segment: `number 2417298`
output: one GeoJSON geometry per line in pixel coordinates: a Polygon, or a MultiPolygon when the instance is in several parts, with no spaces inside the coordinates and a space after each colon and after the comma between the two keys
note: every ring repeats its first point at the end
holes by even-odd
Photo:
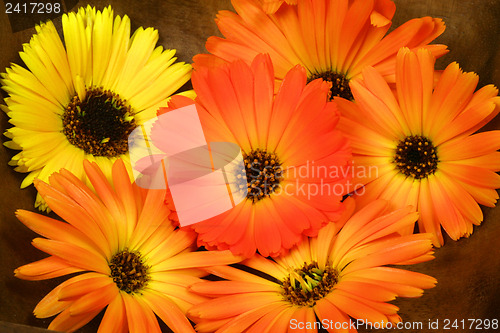
{"type": "Polygon", "coordinates": [[[54,3],[28,2],[30,3],[11,3],[7,2],[5,5],[5,12],[8,14],[45,14],[56,13],[56,14],[61,12],[61,3],[58,2],[54,3]]]}
{"type": "Polygon", "coordinates": [[[495,329],[495,330],[499,328],[499,319],[472,319],[464,320],[466,319],[459,320],[455,320],[445,319],[443,323],[443,329],[447,330],[450,329],[467,329],[484,330],[495,329]]]}

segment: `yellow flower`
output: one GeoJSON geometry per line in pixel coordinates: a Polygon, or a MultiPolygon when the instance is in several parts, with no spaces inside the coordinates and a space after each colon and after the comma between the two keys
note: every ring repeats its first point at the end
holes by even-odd
{"type": "Polygon", "coordinates": [[[382,327],[389,327],[401,321],[397,307],[389,302],[398,297],[417,297],[422,295],[424,289],[435,287],[436,280],[427,275],[387,266],[414,264],[432,259],[432,246],[429,234],[400,236],[396,231],[414,224],[418,214],[411,212],[411,207],[403,208],[392,212],[387,202],[378,199],[351,217],[340,231],[337,224],[329,224],[320,231],[317,237],[308,239],[284,256],[270,259],[257,255],[242,262],[245,266],[258,271],[258,275],[228,266],[219,266],[206,268],[212,273],[227,280],[195,283],[190,290],[211,299],[193,306],[188,312],[193,318],[198,332],[276,332],[305,331],[304,327],[312,328],[307,332],[316,332],[320,323],[331,332],[357,332],[351,325],[349,316],[382,327]]]}
{"type": "MultiPolygon", "coordinates": [[[[155,115],[159,105],[190,79],[191,65],[175,62],[175,50],[164,50],[161,46],[155,47],[159,33],[152,28],[138,28],[130,38],[130,21],[128,17],[114,17],[111,7],[106,8],[101,12],[89,6],[74,13],[64,14],[62,21],[65,46],[51,21],[36,27],[37,32],[19,55],[29,69],[14,64],[4,72],[0,81],[9,96],[1,107],[8,115],[13,126],[4,133],[12,140],[5,143],[7,147],[22,151],[13,157],[10,163],[16,171],[29,173],[22,183],[21,188],[29,186],[35,178],[46,181],[51,174],[62,168],[68,169],[79,178],[84,178],[82,162],[85,158],[97,162],[109,178],[113,161],[119,158],[127,159],[128,135],[134,128],[155,115]]],[[[47,207],[38,194],[35,205],[44,211],[47,207]]]]}
{"type": "Polygon", "coordinates": [[[146,191],[131,183],[123,161],[117,160],[112,168],[112,185],[107,179],[96,163],[84,162],[84,168],[95,191],[90,190],[82,181],[64,169],[50,177],[50,185],[35,179],[35,185],[51,209],[67,222],[63,222],[28,211],[18,210],[16,215],[25,225],[46,238],[35,238],[32,245],[52,256],[23,266],[15,270],[15,276],[29,280],[42,280],[80,272],[59,285],[38,303],[34,311],[36,317],[45,318],[57,315],[48,328],[59,331],[74,331],[87,323],[107,306],[98,332],[161,332],[155,314],[172,329],[179,332],[195,332],[185,316],[188,307],[206,299],[187,291],[189,284],[203,281],[198,278],[206,274],[199,267],[233,263],[239,260],[228,251],[216,252],[193,252],[196,247],[194,243],[196,237],[194,233],[176,229],[168,218],[169,210],[164,203],[165,191],[159,190],[146,191]]]}
{"type": "MultiPolygon", "coordinates": [[[[378,198],[390,200],[395,208],[411,205],[421,214],[418,223],[420,231],[432,233],[434,246],[443,245],[442,226],[452,239],[456,240],[473,232],[473,226],[481,223],[483,215],[478,203],[493,207],[499,196],[495,189],[500,188],[500,176],[494,172],[500,171],[500,130],[472,134],[497,115],[500,110],[500,99],[497,88],[490,84],[474,92],[478,82],[477,74],[461,72],[458,63],[452,63],[443,71],[438,82],[434,83],[434,57],[426,50],[411,51],[403,47],[397,55],[396,90],[392,90],[374,68],[366,68],[363,73],[363,80],[354,80],[351,85],[357,103],[338,98],[336,101],[343,115],[339,126],[351,140],[354,164],[359,170],[376,166],[379,171],[365,174],[355,173],[354,184],[365,184],[356,197],[357,205],[361,207],[378,198]]],[[[413,227],[409,227],[407,232],[413,232],[413,227]]]]}

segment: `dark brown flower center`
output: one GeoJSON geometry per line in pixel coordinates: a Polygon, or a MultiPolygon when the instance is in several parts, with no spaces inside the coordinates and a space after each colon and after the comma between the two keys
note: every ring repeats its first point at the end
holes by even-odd
{"type": "Polygon", "coordinates": [[[126,153],[128,149],[128,136],[136,126],[136,124],[130,108],[119,96],[110,91],[99,88],[92,88],[86,90],[86,95],[82,102],[76,94],[67,107],[62,118],[63,122],[63,132],[70,143],[86,152],[95,156],[104,156],[111,157],[120,155],[126,153]]]}
{"type": "Polygon", "coordinates": [[[394,162],[398,170],[405,175],[413,177],[415,179],[420,179],[425,178],[432,174],[437,170],[437,166],[439,161],[436,152],[436,150],[431,141],[425,137],[421,136],[409,136],[400,141],[395,150],[394,162]]]}
{"type": "Polygon", "coordinates": [[[126,248],[125,250],[114,255],[111,260],[109,266],[111,270],[111,277],[119,289],[130,294],[136,292],[145,287],[145,286],[149,280],[148,270],[148,266],[144,265],[143,261],[139,253],[135,252],[129,252],[126,248]]]}
{"type": "Polygon", "coordinates": [[[303,267],[290,272],[289,276],[284,280],[282,285],[284,298],[292,304],[302,306],[314,306],[318,300],[323,298],[332,291],[334,287],[338,282],[338,271],[327,264],[324,270],[319,269],[316,261],[309,264],[305,263],[303,267]]]}
{"type": "Polygon", "coordinates": [[[330,90],[330,94],[329,97],[331,101],[335,97],[341,97],[351,101],[355,99],[354,98],[350,89],[349,84],[349,80],[343,74],[330,71],[324,71],[326,72],[316,73],[309,76],[308,81],[309,82],[314,80],[320,78],[326,81],[331,82],[332,86],[330,90]]]}
{"type": "MultiPolygon", "coordinates": [[[[283,171],[279,159],[275,153],[270,153],[264,150],[258,149],[254,149],[249,154],[243,153],[243,155],[245,166],[245,170],[241,170],[241,173],[245,172],[246,176],[247,195],[247,199],[252,200],[252,202],[256,202],[264,198],[269,196],[274,192],[278,190],[280,182],[283,176],[283,171]]],[[[245,186],[245,184],[239,184],[240,188],[245,186]]],[[[240,174],[238,178],[243,179],[240,174]]]]}

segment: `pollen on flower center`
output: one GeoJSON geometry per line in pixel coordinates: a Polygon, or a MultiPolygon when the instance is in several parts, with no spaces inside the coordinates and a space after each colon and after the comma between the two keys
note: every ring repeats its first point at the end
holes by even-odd
{"type": "Polygon", "coordinates": [[[149,267],[144,264],[139,253],[135,252],[131,252],[126,249],[114,255],[111,260],[109,266],[111,270],[111,277],[119,289],[130,294],[136,292],[144,287],[149,280],[148,269],[149,267]]]}
{"type": "MultiPolygon", "coordinates": [[[[275,153],[270,153],[264,150],[258,149],[254,149],[249,154],[243,153],[244,162],[245,166],[245,170],[240,170],[246,174],[247,185],[247,199],[252,200],[252,202],[256,202],[264,198],[269,196],[274,192],[278,190],[283,174],[282,168],[279,159],[275,153]]],[[[237,178],[242,178],[240,174],[237,178]]],[[[240,183],[240,187],[245,185],[240,183]]]]}
{"type": "Polygon", "coordinates": [[[291,271],[282,283],[283,295],[286,300],[295,305],[304,306],[315,306],[316,302],[324,297],[331,292],[338,281],[338,271],[329,265],[326,265],[324,270],[319,269],[316,261],[309,264],[305,263],[302,268],[291,271]]]}
{"type": "Polygon", "coordinates": [[[398,170],[406,176],[410,176],[416,179],[420,179],[425,178],[432,174],[436,171],[438,163],[438,159],[435,148],[430,140],[422,136],[409,136],[400,141],[397,146],[395,151],[394,162],[398,170]]]}
{"type": "Polygon", "coordinates": [[[67,107],[62,118],[63,124],[63,132],[71,144],[82,149],[87,153],[96,156],[102,156],[111,157],[120,155],[126,153],[128,149],[128,136],[136,126],[135,120],[132,115],[130,106],[116,94],[108,90],[104,90],[100,88],[92,88],[86,90],[86,95],[82,102],[76,94],[67,107]]]}
{"type": "Polygon", "coordinates": [[[343,74],[330,71],[324,71],[326,72],[317,73],[313,74],[308,77],[308,83],[316,79],[320,78],[326,81],[331,82],[332,86],[330,90],[330,94],[329,97],[331,101],[335,97],[341,97],[351,101],[355,99],[354,98],[350,89],[349,84],[349,80],[343,74]]]}

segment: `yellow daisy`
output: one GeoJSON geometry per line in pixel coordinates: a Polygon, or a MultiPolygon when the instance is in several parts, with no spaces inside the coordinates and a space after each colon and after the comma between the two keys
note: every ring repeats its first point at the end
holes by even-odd
{"type": "Polygon", "coordinates": [[[73,331],[83,326],[106,307],[98,332],[160,332],[156,315],[176,332],[195,332],[185,315],[187,308],[206,299],[187,291],[189,284],[203,281],[198,278],[207,275],[200,267],[233,263],[241,260],[228,251],[214,252],[195,252],[195,233],[176,229],[168,218],[169,211],[164,202],[165,190],[154,190],[146,191],[131,183],[122,159],[112,165],[112,183],[108,181],[96,163],[84,162],[84,168],[95,192],[65,169],[50,176],[50,185],[35,179],[35,185],[50,207],[67,222],[62,222],[36,213],[20,210],[16,212],[17,217],[28,227],[46,238],[35,238],[32,244],[51,256],[18,268],[14,271],[18,278],[30,280],[43,280],[78,273],[60,284],[42,299],[33,312],[39,318],[47,318],[57,315],[48,328],[59,331],[73,331]]]}
{"type": "MultiPolygon", "coordinates": [[[[155,115],[158,106],[190,79],[191,65],[175,62],[175,50],[164,50],[161,46],[155,47],[158,40],[158,31],[152,28],[138,28],[130,38],[130,21],[128,17],[114,16],[111,6],[99,11],[90,6],[62,16],[62,22],[65,46],[51,21],[36,27],[37,32],[19,53],[27,68],[14,64],[2,75],[1,84],[9,96],[1,107],[8,115],[13,126],[4,133],[12,140],[5,143],[7,147],[22,151],[13,157],[10,163],[19,172],[29,173],[22,183],[21,188],[29,186],[35,178],[46,181],[53,172],[66,168],[78,177],[84,179],[82,160],[88,159],[97,163],[109,178],[113,161],[119,158],[127,159],[128,135],[134,128],[155,115]]],[[[47,207],[38,194],[35,205],[44,211],[47,207]]]]}

